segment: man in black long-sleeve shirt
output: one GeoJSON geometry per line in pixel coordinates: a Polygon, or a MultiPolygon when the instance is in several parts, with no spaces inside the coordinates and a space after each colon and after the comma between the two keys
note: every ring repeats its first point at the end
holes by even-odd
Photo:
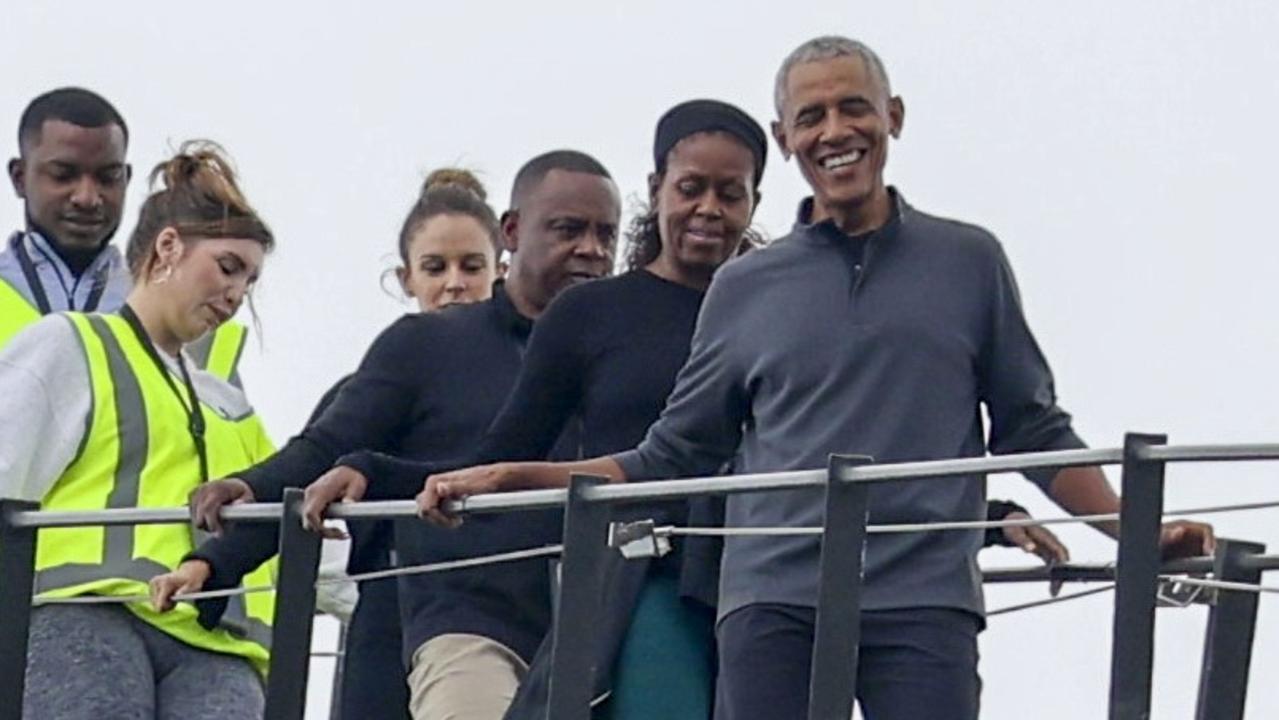
{"type": "MultiPolygon", "coordinates": [[[[356,372],[321,416],[269,460],[235,477],[212,483],[192,500],[201,519],[207,523],[221,506],[236,499],[279,500],[285,487],[303,484],[325,472],[340,455],[361,449],[376,449],[422,459],[444,459],[467,454],[500,409],[519,370],[524,344],[534,320],[558,292],[573,284],[608,274],[620,213],[618,192],[602,165],[581,153],[558,151],[532,160],[517,175],[511,209],[503,218],[503,230],[512,258],[508,280],[495,286],[493,299],[432,314],[404,316],[378,336],[356,372]]],[[[465,706],[466,717],[500,717],[550,620],[549,577],[542,559],[404,579],[405,654],[411,661],[412,710],[415,717],[448,716],[465,706]]],[[[488,517],[459,532],[447,532],[416,523],[398,551],[402,561],[412,564],[454,559],[555,542],[561,529],[557,512],[488,517]]],[[[270,537],[245,525],[203,545],[184,565],[209,574],[205,587],[220,587],[261,562],[275,550],[270,537]]],[[[351,484],[352,474],[329,473],[308,488],[308,504],[316,514],[338,497],[359,499],[367,488],[351,484]]],[[[367,496],[385,497],[374,483],[367,496]]]]}

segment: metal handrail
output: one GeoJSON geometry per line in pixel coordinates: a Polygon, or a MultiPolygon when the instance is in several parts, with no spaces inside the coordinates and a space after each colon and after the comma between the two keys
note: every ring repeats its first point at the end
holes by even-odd
{"type": "MultiPolygon", "coordinates": [[[[1020,567],[982,568],[983,583],[1035,582],[1040,581],[1105,581],[1114,579],[1116,569],[1113,563],[1067,563],[1058,565],[1043,565],[1020,567]]],[[[1165,561],[1160,565],[1161,574],[1199,574],[1213,572],[1215,559],[1211,557],[1196,557],[1165,561]]],[[[1237,564],[1241,568],[1247,570],[1279,570],[1279,554],[1263,554],[1240,557],[1237,564]]]]}
{"type": "MultiPolygon", "coordinates": [[[[848,549],[865,546],[868,488],[871,483],[1070,467],[1124,464],[1118,562],[1107,564],[985,570],[985,582],[1114,580],[1116,589],[1111,662],[1111,719],[1148,718],[1156,587],[1167,574],[1211,572],[1222,589],[1257,587],[1263,571],[1279,569],[1279,555],[1266,555],[1263,544],[1221,539],[1215,556],[1160,563],[1158,539],[1163,510],[1164,466],[1173,462],[1279,460],[1279,444],[1167,445],[1165,435],[1129,435],[1123,448],[1089,449],[873,465],[869,458],[833,456],[826,469],[618,484],[603,478],[575,477],[570,488],[479,495],[448,503],[444,509],[460,515],[565,507],[566,511],[559,606],[581,622],[556,625],[552,639],[554,677],[589,677],[589,614],[598,604],[601,559],[610,549],[604,539],[611,505],[706,495],[822,488],[826,501],[814,646],[812,716],[848,716],[853,700],[844,678],[855,676],[862,554],[848,549]]],[[[230,521],[279,523],[280,559],[275,635],[266,705],[267,718],[298,718],[304,703],[311,617],[296,610],[313,606],[320,537],[301,528],[302,490],[290,489],[282,502],[255,503],[223,507],[221,517],[230,521]]],[[[19,712],[37,528],[191,522],[190,508],[135,508],[88,511],[38,511],[33,503],[0,499],[0,604],[12,622],[0,625],[0,647],[20,652],[0,653],[0,720],[19,712]]],[[[1210,614],[1200,691],[1201,717],[1241,718],[1257,607],[1255,593],[1216,593],[1210,614]],[[1211,716],[1202,714],[1206,702],[1214,709],[1211,716]]],[[[416,516],[415,502],[403,500],[334,505],[327,518],[387,518],[416,516]]],[[[552,683],[552,716],[583,718],[590,697],[580,696],[589,683],[552,683]]]]}
{"type": "Polygon", "coordinates": [[[1152,445],[1138,450],[1136,454],[1139,459],[1145,460],[1169,462],[1200,462],[1266,460],[1279,460],[1279,444],[1207,444],[1205,445],[1152,445]]]}
{"type": "MultiPolygon", "coordinates": [[[[1119,464],[1124,459],[1121,447],[1028,453],[1013,455],[881,464],[850,468],[845,479],[850,482],[879,482],[899,480],[932,479],[965,475],[1014,472],[1036,469],[1119,464]]],[[[683,499],[701,495],[819,488],[827,482],[826,469],[706,477],[609,485],[589,489],[585,495],[587,500],[608,503],[683,499]]],[[[14,513],[9,522],[15,527],[70,527],[88,525],[119,525],[189,523],[190,511],[185,508],[128,508],[90,511],[26,511],[14,513]]],[[[1279,444],[1240,444],[1236,445],[1154,445],[1139,452],[1140,459],[1168,462],[1198,462],[1244,460],[1279,460],[1279,444]]],[[[480,495],[448,503],[446,510],[459,514],[471,514],[544,509],[564,506],[566,490],[550,489],[480,495]]],[[[413,501],[376,501],[335,505],[326,514],[332,518],[383,518],[408,517],[417,514],[413,501]]],[[[281,503],[251,503],[225,507],[220,514],[226,521],[273,522],[280,518],[281,503]]]]}

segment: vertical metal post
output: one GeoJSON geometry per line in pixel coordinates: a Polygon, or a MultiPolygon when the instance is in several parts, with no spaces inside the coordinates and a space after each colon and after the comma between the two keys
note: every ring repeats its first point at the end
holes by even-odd
{"type": "Polygon", "coordinates": [[[339,627],[335,657],[335,663],[330,702],[330,709],[329,720],[342,720],[342,714],[341,710],[342,704],[343,686],[345,677],[346,649],[348,626],[346,622],[340,622],[339,627]]]}
{"type": "Polygon", "coordinates": [[[322,537],[303,528],[301,508],[304,490],[297,488],[285,489],[280,524],[279,559],[276,599],[272,629],[272,644],[264,716],[265,720],[301,720],[304,716],[316,593],[315,589],[322,537]]]}
{"type": "Polygon", "coordinates": [[[1163,462],[1143,459],[1138,455],[1146,446],[1166,443],[1167,435],[1147,435],[1130,433],[1125,435],[1115,602],[1112,636],[1112,654],[1109,720],[1147,720],[1150,716],[1156,595],[1161,559],[1159,540],[1162,521],[1165,466],[1163,462]]]}
{"type": "Polygon", "coordinates": [[[608,551],[607,536],[611,507],[603,503],[589,501],[584,496],[584,490],[609,482],[607,478],[575,475],[571,478],[564,520],[563,552],[560,566],[561,582],[553,631],[551,669],[546,717],[551,720],[590,720],[590,700],[593,694],[595,649],[593,645],[601,604],[603,562],[608,551]]]}
{"type": "Polygon", "coordinates": [[[39,504],[13,500],[0,500],[0,720],[18,720],[22,717],[29,628],[34,580],[35,551],[37,530],[33,527],[14,527],[9,520],[14,512],[39,510],[39,504]]]}
{"type": "Polygon", "coordinates": [[[825,494],[825,512],[819,571],[819,586],[810,680],[808,719],[813,720],[843,719],[852,717],[859,641],[863,559],[866,534],[869,484],[849,481],[849,470],[873,462],[871,457],[831,455],[825,494]]]}
{"type": "MultiPolygon", "coordinates": [[[[1219,590],[1208,619],[1196,715],[1196,720],[1243,720],[1259,598],[1256,593],[1219,590]]],[[[1242,557],[1265,553],[1265,544],[1219,538],[1217,542],[1213,575],[1219,580],[1259,585],[1262,575],[1262,570],[1241,568],[1239,561],[1242,557]]]]}

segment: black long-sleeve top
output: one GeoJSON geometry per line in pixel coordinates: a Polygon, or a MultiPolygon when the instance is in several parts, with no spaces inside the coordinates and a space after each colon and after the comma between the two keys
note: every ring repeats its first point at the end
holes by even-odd
{"type": "MultiPolygon", "coordinates": [[[[577,426],[581,457],[595,457],[635,447],[660,414],[686,357],[704,292],[660,278],[643,269],[565,290],[539,319],[530,340],[522,372],[505,407],[470,457],[450,463],[421,463],[364,451],[340,460],[404,494],[421,490],[424,474],[457,466],[502,461],[545,459],[563,428],[577,426]]],[[[661,524],[688,525],[690,506],[697,524],[717,524],[722,515],[722,500],[708,499],[629,508],[621,513],[627,518],[653,518],[661,524]]],[[[718,542],[706,538],[685,542],[698,561],[684,569],[684,593],[713,604],[718,564],[718,542]]],[[[678,552],[660,564],[673,571],[683,558],[678,552]]]]}
{"type": "Polygon", "coordinates": [[[524,367],[508,402],[472,454],[453,463],[419,462],[365,450],[340,459],[401,494],[420,491],[424,474],[458,462],[477,463],[546,458],[560,431],[574,421],[580,423],[581,457],[593,457],[634,447],[660,414],[676,376],[686,357],[703,293],[641,270],[571,288],[561,294],[540,319],[530,341],[524,367]]]}
{"type": "MultiPolygon", "coordinates": [[[[524,366],[509,400],[471,456],[447,462],[424,462],[364,450],[340,459],[395,494],[406,496],[419,492],[427,475],[459,467],[494,462],[545,459],[559,432],[571,422],[580,422],[581,457],[597,457],[636,447],[660,415],[686,357],[705,293],[661,278],[643,269],[572,288],[559,297],[539,320],[530,340],[524,366]]],[[[698,538],[707,542],[685,542],[692,556],[683,579],[684,594],[714,603],[719,541],[698,538]]],[[[722,502],[692,503],[692,519],[681,514],[681,504],[634,508],[634,514],[655,518],[661,523],[720,524],[722,502]]],[[[987,518],[997,521],[1019,505],[991,501],[987,518]]],[[[987,534],[985,545],[1004,544],[1002,533],[997,529],[987,534]]]]}
{"type": "Polygon", "coordinates": [[[539,319],[529,342],[522,371],[508,400],[472,454],[449,462],[417,462],[365,450],[341,459],[401,494],[421,489],[424,470],[455,465],[546,458],[563,429],[578,425],[581,457],[591,457],[635,446],[660,413],[675,377],[686,358],[703,293],[641,270],[575,287],[564,292],[539,319]]]}
{"type": "Polygon", "coordinates": [[[539,320],[528,348],[525,365],[507,403],[476,450],[481,461],[545,458],[560,432],[575,415],[581,421],[581,453],[588,458],[634,447],[660,414],[678,372],[686,359],[703,292],[662,279],[647,271],[641,270],[568,289],[539,320]]]}
{"type": "MultiPolygon", "coordinates": [[[[703,293],[640,270],[570,288],[557,298],[539,319],[530,337],[523,368],[508,401],[470,458],[442,463],[422,463],[364,451],[339,461],[357,467],[376,483],[397,485],[404,492],[421,490],[424,475],[456,467],[497,461],[544,459],[564,428],[577,429],[581,456],[594,457],[636,446],[659,415],[687,355],[703,293]]],[[[597,693],[607,689],[614,656],[625,634],[644,576],[651,570],[680,574],[681,593],[713,607],[718,581],[719,540],[711,538],[687,538],[670,555],[654,563],[616,559],[604,569],[609,611],[598,620],[597,693]]],[[[653,518],[662,524],[722,524],[722,498],[700,498],[690,501],[615,509],[614,520],[653,518]]],[[[540,707],[540,681],[534,679],[515,703],[540,707]]],[[[395,540],[402,553],[410,541],[399,531],[395,540]]],[[[548,657],[543,649],[534,665],[536,675],[548,657]]]]}
{"type": "MultiPolygon", "coordinates": [[[[317,419],[274,456],[242,475],[260,500],[279,499],[285,487],[307,485],[344,454],[366,447],[422,460],[467,456],[505,401],[519,371],[532,322],[518,313],[499,281],[491,300],[447,309],[439,313],[406,315],[376,338],[359,367],[317,419]]],[[[501,642],[527,658],[531,656],[548,625],[550,589],[546,561],[536,559],[412,577],[401,581],[410,591],[402,594],[406,647],[413,648],[438,634],[453,632],[481,634],[501,642]]],[[[443,530],[412,520],[414,542],[398,549],[403,563],[430,563],[555,543],[561,531],[561,512],[543,511],[471,518],[459,531],[443,530]]],[[[193,555],[209,562],[221,585],[258,565],[275,551],[275,545],[249,525],[231,527],[224,537],[205,542],[193,555]]],[[[367,498],[401,497],[372,478],[367,498]]]]}
{"type": "MultiPolygon", "coordinates": [[[[375,571],[389,568],[391,564],[392,534],[392,524],[390,520],[359,519],[348,519],[346,523],[350,539],[350,547],[346,572],[353,574],[375,571]]],[[[323,395],[307,421],[307,426],[317,421],[336,398],[344,385],[351,379],[352,375],[347,375],[337,382],[323,395]]]]}

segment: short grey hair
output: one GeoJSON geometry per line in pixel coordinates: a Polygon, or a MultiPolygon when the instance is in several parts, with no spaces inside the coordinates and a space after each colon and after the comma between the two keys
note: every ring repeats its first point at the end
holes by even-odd
{"type": "Polygon", "coordinates": [[[813,38],[803,43],[787,56],[778,71],[775,83],[775,102],[778,119],[782,118],[784,105],[787,98],[787,83],[790,72],[796,65],[847,56],[860,57],[871,71],[881,83],[886,93],[891,97],[891,87],[885,67],[878,55],[868,46],[862,42],[841,36],[832,36],[813,38]]]}

